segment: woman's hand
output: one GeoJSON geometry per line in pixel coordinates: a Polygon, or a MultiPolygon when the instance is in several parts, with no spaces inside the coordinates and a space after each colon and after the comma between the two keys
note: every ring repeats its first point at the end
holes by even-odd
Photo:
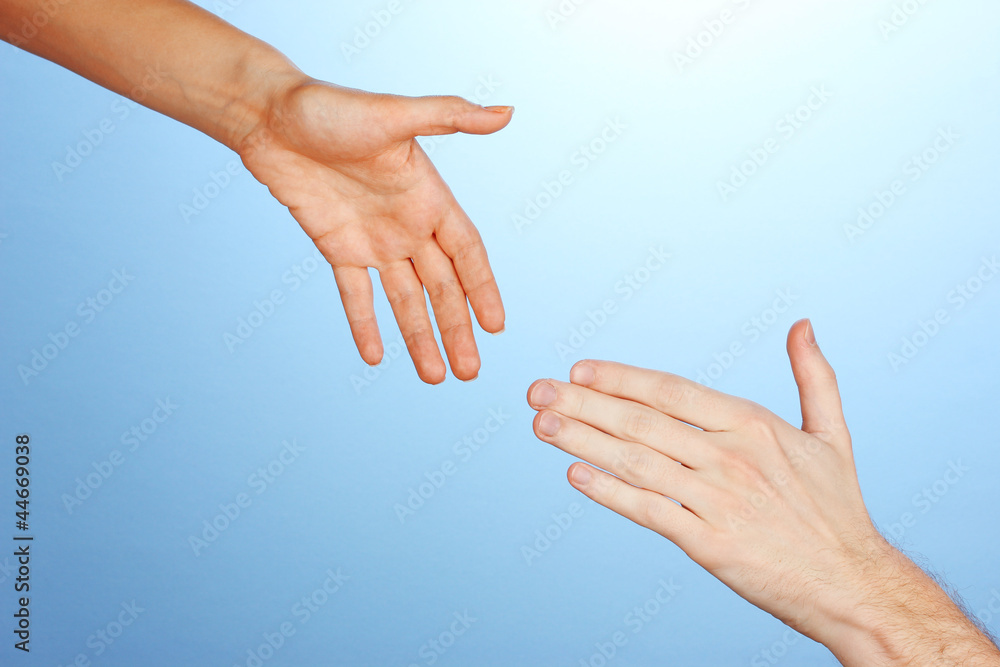
{"type": "Polygon", "coordinates": [[[332,265],[355,341],[365,362],[375,365],[382,359],[383,347],[375,317],[369,267],[376,268],[420,377],[429,384],[444,381],[446,371],[427,311],[424,288],[428,293],[453,373],[461,380],[472,380],[479,374],[480,362],[469,312],[470,302],[482,329],[495,334],[504,329],[504,307],[479,234],[414,137],[457,133],[488,134],[504,128],[512,117],[511,107],[484,108],[456,97],[411,98],[368,93],[305,79],[276,96],[263,121],[236,147],[249,171],[290,211],[332,265]]]}

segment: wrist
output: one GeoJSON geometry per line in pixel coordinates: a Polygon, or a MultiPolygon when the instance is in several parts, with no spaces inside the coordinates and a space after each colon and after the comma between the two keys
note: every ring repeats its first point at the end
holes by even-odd
{"type": "Polygon", "coordinates": [[[830,649],[845,666],[910,664],[905,661],[897,627],[908,622],[903,618],[910,613],[906,603],[926,594],[924,583],[925,574],[878,534],[872,540],[864,554],[848,567],[847,585],[842,589],[846,594],[827,615],[824,636],[819,640],[830,649]]]}
{"type": "Polygon", "coordinates": [[[814,637],[829,648],[843,665],[850,667],[956,664],[989,664],[975,661],[978,656],[994,655],[995,648],[938,584],[911,560],[878,535],[869,544],[862,557],[844,570],[849,573],[841,591],[849,592],[823,614],[823,628],[814,637]]]}
{"type": "Polygon", "coordinates": [[[255,131],[268,125],[276,107],[290,91],[312,80],[280,53],[262,42],[250,48],[237,64],[230,89],[225,95],[226,102],[218,130],[213,136],[234,151],[241,153],[249,138],[255,131]]]}

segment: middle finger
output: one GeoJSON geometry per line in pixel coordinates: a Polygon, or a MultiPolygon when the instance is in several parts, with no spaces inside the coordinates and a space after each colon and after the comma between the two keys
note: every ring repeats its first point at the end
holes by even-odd
{"type": "Polygon", "coordinates": [[[528,393],[528,403],[537,410],[548,409],[589,425],[617,438],[645,445],[693,469],[701,469],[706,462],[701,439],[705,434],[701,431],[641,404],[617,398],[576,385],[550,380],[541,380],[532,385],[528,393]]]}

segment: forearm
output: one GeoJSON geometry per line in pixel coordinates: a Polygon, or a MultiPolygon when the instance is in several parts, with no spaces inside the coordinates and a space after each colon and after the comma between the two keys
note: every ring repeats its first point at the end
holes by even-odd
{"type": "Polygon", "coordinates": [[[307,78],[278,51],[197,6],[181,0],[0,0],[0,38],[67,68],[96,83],[199,130],[234,149],[260,121],[272,100],[286,89],[307,78]]]}
{"type": "Polygon", "coordinates": [[[905,665],[916,667],[950,665],[960,665],[971,667],[1000,665],[1000,652],[992,642],[962,611],[938,584],[909,559],[885,542],[864,566],[859,569],[859,580],[854,588],[859,596],[842,607],[839,619],[830,623],[831,634],[822,640],[846,666],[905,665]]]}

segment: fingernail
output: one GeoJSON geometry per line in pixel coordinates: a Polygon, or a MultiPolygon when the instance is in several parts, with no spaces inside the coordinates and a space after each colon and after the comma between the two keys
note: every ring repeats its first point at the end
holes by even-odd
{"type": "Polygon", "coordinates": [[[579,486],[585,486],[590,483],[592,476],[590,469],[584,465],[577,465],[572,468],[570,477],[572,482],[579,486]]]}
{"type": "Polygon", "coordinates": [[[498,336],[504,333],[505,333],[506,329],[504,326],[502,329],[496,332],[492,333],[493,336],[498,336]]]}
{"type": "Polygon", "coordinates": [[[539,429],[542,434],[549,437],[552,437],[558,434],[561,425],[560,420],[554,413],[545,413],[540,417],[539,424],[539,429]]]}
{"type": "Polygon", "coordinates": [[[556,400],[557,394],[555,387],[546,381],[537,385],[532,393],[532,398],[534,406],[539,407],[545,407],[551,404],[556,400]]]}
{"type": "Polygon", "coordinates": [[[573,367],[570,374],[570,379],[572,383],[582,386],[588,386],[594,382],[595,378],[595,373],[593,367],[585,363],[579,363],[573,367]]]}
{"type": "Polygon", "coordinates": [[[804,334],[805,339],[807,343],[811,346],[815,347],[817,343],[815,336],[815,334],[811,320],[807,319],[806,322],[806,328],[804,334]]]}
{"type": "Polygon", "coordinates": [[[514,108],[513,106],[492,106],[488,107],[484,107],[485,110],[497,113],[504,113],[513,112],[514,108]]]}
{"type": "Polygon", "coordinates": [[[479,377],[478,373],[476,376],[470,379],[466,380],[462,380],[462,382],[466,383],[470,383],[476,381],[479,377]]]}

